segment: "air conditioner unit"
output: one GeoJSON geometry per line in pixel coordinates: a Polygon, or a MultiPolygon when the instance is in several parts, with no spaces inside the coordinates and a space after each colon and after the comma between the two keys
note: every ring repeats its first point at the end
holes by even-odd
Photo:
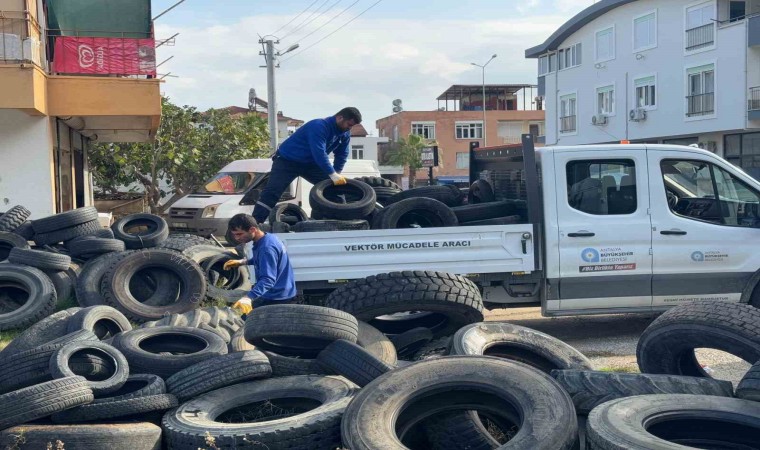
{"type": "Polygon", "coordinates": [[[636,121],[634,122],[642,121],[646,120],[647,114],[646,115],[646,110],[642,108],[634,108],[636,109],[632,109],[629,113],[629,117],[631,121],[636,121]]]}
{"type": "Polygon", "coordinates": [[[592,125],[599,126],[606,125],[608,122],[608,118],[606,115],[602,114],[598,114],[593,116],[591,121],[592,125]]]}

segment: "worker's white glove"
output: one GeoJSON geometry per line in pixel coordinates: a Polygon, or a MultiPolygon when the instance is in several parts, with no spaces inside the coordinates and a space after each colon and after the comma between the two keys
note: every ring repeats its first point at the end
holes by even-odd
{"type": "Polygon", "coordinates": [[[330,178],[333,182],[334,185],[339,186],[347,184],[347,181],[345,177],[336,172],[337,173],[330,174],[330,178]]]}

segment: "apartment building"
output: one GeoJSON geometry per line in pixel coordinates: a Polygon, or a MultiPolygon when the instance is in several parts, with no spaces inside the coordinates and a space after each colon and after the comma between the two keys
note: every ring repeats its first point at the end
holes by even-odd
{"type": "Polygon", "coordinates": [[[557,29],[544,43],[526,50],[526,57],[538,59],[538,93],[544,100],[547,112],[546,145],[568,145],[628,141],[688,145],[695,144],[723,156],[755,177],[760,179],[760,1],[706,0],[602,0],[587,8],[557,29]]]}
{"type": "Polygon", "coordinates": [[[115,2],[88,0],[49,1],[45,0],[0,0],[0,211],[18,203],[26,206],[35,218],[93,204],[92,185],[87,162],[87,150],[94,142],[145,142],[154,139],[161,117],[160,81],[156,77],[155,45],[150,0],[122,0],[115,2]]]}
{"type": "MultiPolygon", "coordinates": [[[[416,134],[438,143],[441,165],[434,169],[434,176],[438,183],[467,183],[469,179],[469,154],[470,142],[477,142],[482,147],[519,143],[521,134],[530,133],[538,137],[544,135],[544,114],[541,103],[535,101],[536,85],[485,85],[485,115],[483,109],[483,85],[453,85],[439,96],[437,109],[430,111],[403,111],[378,120],[376,124],[381,137],[388,137],[391,143],[411,134],[416,134]]],[[[424,183],[429,176],[426,168],[417,174],[418,183],[424,183]]]]}

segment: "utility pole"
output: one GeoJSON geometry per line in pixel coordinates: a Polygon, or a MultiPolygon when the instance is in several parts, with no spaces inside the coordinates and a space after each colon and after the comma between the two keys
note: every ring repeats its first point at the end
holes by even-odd
{"type": "Polygon", "coordinates": [[[485,69],[488,64],[494,60],[498,56],[495,54],[483,65],[475,63],[471,63],[471,65],[479,67],[482,69],[482,98],[483,120],[483,133],[484,147],[487,147],[486,110],[486,100],[485,77],[485,69]]]}
{"type": "Polygon", "coordinates": [[[279,67],[277,63],[277,58],[299,48],[299,44],[294,44],[283,53],[275,52],[275,44],[279,44],[279,39],[275,38],[262,38],[259,43],[265,45],[265,51],[259,54],[265,56],[267,73],[268,103],[268,122],[270,133],[270,143],[272,150],[272,154],[277,151],[278,145],[278,130],[277,121],[278,123],[276,96],[275,69],[279,67]]]}

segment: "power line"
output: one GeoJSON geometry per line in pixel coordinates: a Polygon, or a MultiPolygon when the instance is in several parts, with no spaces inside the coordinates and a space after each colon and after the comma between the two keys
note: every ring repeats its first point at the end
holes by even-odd
{"type": "Polygon", "coordinates": [[[366,9],[335,30],[314,43],[308,46],[299,52],[284,60],[281,62],[286,62],[292,59],[310,49],[322,42],[348,25],[357,19],[383,1],[384,0],[378,0],[366,9]]]}
{"type": "Polygon", "coordinates": [[[294,17],[288,22],[284,25],[279,28],[272,33],[270,34],[272,35],[276,34],[279,31],[283,29],[289,25],[310,9],[313,5],[317,3],[319,0],[314,0],[311,4],[306,7],[303,11],[294,17]]]}
{"type": "MultiPolygon", "coordinates": [[[[304,24],[304,26],[298,31],[302,30],[317,19],[325,14],[331,10],[338,4],[343,0],[337,0],[324,11],[310,20],[308,23],[304,24]]],[[[314,31],[310,32],[312,33],[307,34],[306,38],[307,37],[310,35],[314,33],[314,31]]],[[[302,40],[305,39],[305,37],[303,37],[298,40],[302,40]]],[[[320,28],[322,27],[318,27],[317,30],[320,28]]],[[[330,21],[332,20],[331,18],[330,21]]]]}
{"type": "Polygon", "coordinates": [[[311,32],[299,39],[302,41],[314,34],[326,26],[334,20],[339,17],[344,13],[346,12],[360,1],[361,0],[356,0],[355,2],[350,5],[345,9],[333,17],[325,23],[311,32]]]}
{"type": "Polygon", "coordinates": [[[300,23],[291,31],[280,38],[280,40],[281,40],[301,30],[306,22],[310,19],[330,1],[331,0],[324,0],[324,2],[317,8],[305,19],[300,23]]]}

